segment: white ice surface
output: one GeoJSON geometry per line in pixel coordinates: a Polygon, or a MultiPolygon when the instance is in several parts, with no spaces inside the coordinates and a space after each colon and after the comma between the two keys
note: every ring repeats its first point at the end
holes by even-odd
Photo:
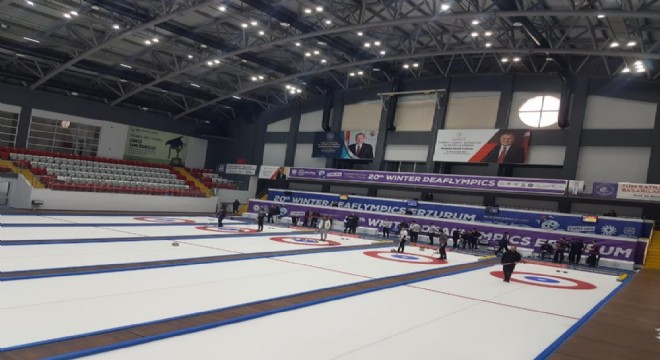
{"type": "MultiPolygon", "coordinates": [[[[194,354],[194,359],[349,359],[353,360],[374,359],[382,360],[421,359],[481,359],[528,360],[536,357],[604,297],[619,285],[614,276],[575,272],[561,275],[591,282],[599,287],[594,290],[580,290],[552,289],[516,283],[505,283],[489,274],[500,267],[494,267],[361,295],[255,319],[248,321],[96,355],[84,358],[96,360],[127,359],[181,359],[194,354]]],[[[554,269],[536,265],[522,265],[521,271],[552,274],[554,269]]]]}
{"type": "MultiPolygon", "coordinates": [[[[249,260],[212,264],[172,267],[146,270],[3,282],[0,300],[0,348],[160,319],[214,309],[311,290],[367,280],[372,277],[379,277],[419,271],[436,268],[441,265],[421,264],[406,264],[365,256],[362,250],[291,256],[279,258],[249,260]]],[[[455,264],[475,261],[473,256],[454,254],[451,264],[455,264]]]]}

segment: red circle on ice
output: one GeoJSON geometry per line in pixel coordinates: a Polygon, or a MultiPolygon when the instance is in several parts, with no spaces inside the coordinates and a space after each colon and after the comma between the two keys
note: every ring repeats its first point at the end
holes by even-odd
{"type": "MultiPolygon", "coordinates": [[[[590,283],[579,280],[566,277],[545,274],[522,272],[518,272],[514,271],[510,280],[510,281],[529,285],[552,288],[576,290],[591,290],[596,288],[596,286],[590,283]]],[[[490,274],[503,280],[504,276],[502,271],[492,271],[490,274]]]]}
{"type": "Polygon", "coordinates": [[[445,260],[440,260],[431,256],[420,255],[418,254],[400,253],[389,251],[366,251],[362,254],[372,257],[385,260],[401,262],[415,264],[445,264],[448,262],[445,260]]]}
{"type": "Polygon", "coordinates": [[[312,246],[333,246],[342,245],[339,242],[330,240],[322,240],[309,237],[287,236],[282,237],[271,237],[270,240],[292,244],[312,246]]]}
{"type": "Polygon", "coordinates": [[[225,233],[254,233],[258,231],[255,229],[240,227],[224,227],[220,228],[213,226],[197,226],[196,229],[214,232],[225,233]]]}

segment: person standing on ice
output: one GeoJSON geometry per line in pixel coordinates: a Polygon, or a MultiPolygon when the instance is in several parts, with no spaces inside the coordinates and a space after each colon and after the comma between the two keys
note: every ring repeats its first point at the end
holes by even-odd
{"type": "Polygon", "coordinates": [[[521,261],[521,255],[516,250],[516,246],[511,245],[508,250],[503,253],[501,260],[502,266],[503,264],[504,282],[508,283],[511,277],[517,263],[521,261]]]}
{"type": "Polygon", "coordinates": [[[407,239],[408,235],[408,229],[406,228],[402,228],[400,231],[400,240],[397,252],[402,253],[404,253],[405,249],[405,243],[407,239]]]}
{"type": "Polygon", "coordinates": [[[323,242],[327,239],[327,235],[332,225],[331,221],[328,216],[324,216],[322,220],[319,223],[319,228],[320,238],[323,242]]]}

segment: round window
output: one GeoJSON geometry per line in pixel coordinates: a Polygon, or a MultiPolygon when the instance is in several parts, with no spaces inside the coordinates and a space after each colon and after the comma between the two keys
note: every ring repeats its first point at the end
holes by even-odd
{"type": "Polygon", "coordinates": [[[557,124],[559,111],[560,102],[559,98],[552,96],[537,96],[526,101],[519,109],[519,119],[526,125],[533,128],[543,128],[557,124]]]}

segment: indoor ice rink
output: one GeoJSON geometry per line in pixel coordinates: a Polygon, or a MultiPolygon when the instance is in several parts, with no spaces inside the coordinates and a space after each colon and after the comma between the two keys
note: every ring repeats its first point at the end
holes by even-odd
{"type": "Polygon", "coordinates": [[[449,252],[447,261],[438,260],[433,250],[408,245],[404,254],[390,252],[395,244],[333,233],[323,242],[313,230],[266,225],[263,232],[256,232],[256,225],[243,218],[228,219],[220,230],[215,218],[199,216],[86,216],[40,214],[2,216],[0,311],[0,347],[8,357],[66,341],[82,343],[79,348],[74,345],[53,358],[128,359],[178,359],[189,357],[200,359],[386,359],[446,357],[452,359],[543,359],[564,337],[570,334],[622,286],[615,273],[579,271],[535,264],[519,264],[510,283],[502,282],[501,266],[466,253],[449,252]],[[95,342],[95,338],[112,332],[161,323],[159,330],[134,338],[95,342]],[[251,313],[226,319],[196,322],[208,314],[235,309],[248,305],[251,313]],[[272,308],[264,305],[300,295],[317,294],[308,300],[293,302],[272,308]],[[333,291],[352,284],[361,285],[352,290],[333,291]],[[164,326],[173,321],[185,322],[178,328],[164,326]]]}

